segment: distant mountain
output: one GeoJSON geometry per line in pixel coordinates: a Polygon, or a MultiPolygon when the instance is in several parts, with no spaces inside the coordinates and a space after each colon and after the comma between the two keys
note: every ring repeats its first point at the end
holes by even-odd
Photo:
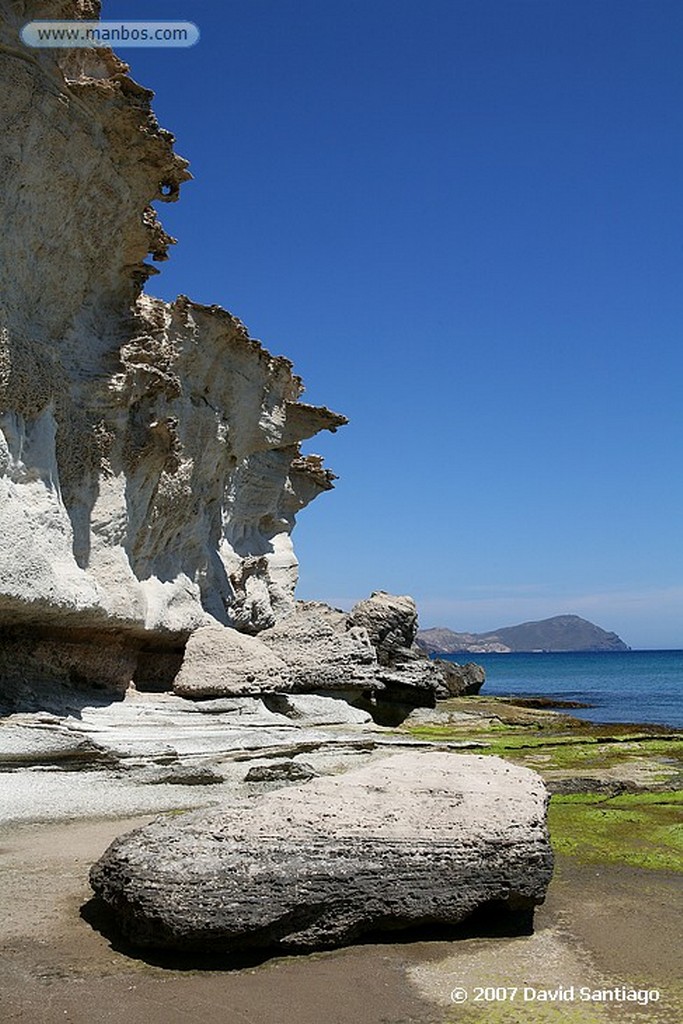
{"type": "Polygon", "coordinates": [[[631,649],[614,633],[606,631],[594,624],[576,615],[560,615],[546,619],[502,628],[486,633],[458,633],[446,628],[419,629],[416,641],[419,646],[429,654],[461,653],[499,653],[544,651],[548,652],[575,651],[593,652],[602,651],[626,651],[631,649]]]}

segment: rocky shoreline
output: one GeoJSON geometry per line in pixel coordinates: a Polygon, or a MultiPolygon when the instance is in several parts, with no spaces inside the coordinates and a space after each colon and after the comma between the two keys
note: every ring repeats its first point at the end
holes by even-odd
{"type": "MultiPolygon", "coordinates": [[[[194,1018],[204,1024],[219,1024],[223,999],[233,1000],[245,1019],[265,1024],[328,1020],[333,1024],[435,1024],[482,1019],[482,1009],[452,1014],[448,995],[455,982],[507,985],[522,977],[538,987],[589,981],[605,986],[623,982],[662,988],[664,1001],[640,1011],[639,1020],[668,1024],[680,1010],[674,937],[681,920],[676,909],[683,860],[675,841],[683,750],[683,733],[650,726],[597,726],[554,711],[522,708],[504,698],[468,697],[440,703],[436,709],[416,709],[400,728],[367,723],[289,726],[269,747],[215,746],[214,716],[235,715],[234,711],[168,713],[166,738],[182,746],[189,734],[180,732],[182,715],[208,723],[208,731],[197,730],[193,749],[154,765],[144,756],[124,767],[98,762],[47,763],[44,745],[36,763],[3,763],[0,816],[1,881],[0,1002],[5,1020],[49,1024],[61,1018],[82,1024],[112,998],[118,1004],[107,1012],[111,1021],[181,1020],[194,999],[194,1018]],[[496,938],[494,923],[445,938],[433,927],[396,945],[370,943],[325,954],[268,959],[227,972],[210,958],[198,972],[196,960],[164,960],[121,945],[95,910],[87,872],[113,838],[161,813],[167,821],[180,820],[182,808],[216,808],[222,800],[296,789],[304,772],[314,781],[386,760],[387,754],[407,750],[426,756],[505,758],[540,771],[552,793],[548,820],[557,866],[545,904],[536,911],[533,935],[496,938]],[[198,768],[213,771],[223,781],[191,776],[198,768]],[[357,985],[366,993],[358,1003],[357,985]]],[[[146,732],[136,736],[144,745],[164,703],[181,700],[164,694],[151,715],[155,695],[133,695],[106,711],[111,716],[136,707],[133,723],[95,727],[98,737],[123,729],[127,744],[146,718],[146,732]]],[[[623,1021],[623,1006],[564,1007],[568,1021],[623,1021]]],[[[496,1021],[526,1021],[529,1007],[498,1006],[496,1021]]],[[[31,726],[23,716],[23,728],[40,737],[55,726],[36,712],[31,726]]],[[[81,720],[90,730],[105,707],[91,717],[84,706],[81,720]]],[[[0,723],[0,734],[15,725],[11,716],[0,723]]]]}
{"type": "Polygon", "coordinates": [[[20,712],[0,717],[0,821],[4,824],[121,817],[132,814],[208,806],[235,795],[240,798],[322,776],[353,770],[404,751],[494,755],[538,772],[553,795],[552,807],[560,797],[585,794],[645,796],[680,792],[683,773],[683,732],[661,726],[590,723],[562,712],[532,707],[513,698],[479,696],[451,698],[432,708],[416,708],[400,726],[379,726],[367,715],[334,698],[304,695],[289,699],[277,713],[255,698],[191,702],[170,694],[150,694],[130,691],[124,701],[89,703],[85,694],[80,705],[61,715],[47,711],[20,712]]]}

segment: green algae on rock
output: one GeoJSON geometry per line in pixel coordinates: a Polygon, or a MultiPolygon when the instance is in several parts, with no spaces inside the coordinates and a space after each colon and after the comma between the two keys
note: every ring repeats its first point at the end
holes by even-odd
{"type": "Polygon", "coordinates": [[[408,720],[401,731],[414,738],[454,748],[455,742],[476,741],[482,754],[496,755],[539,772],[553,793],[549,811],[549,826],[554,850],[587,863],[618,863],[651,869],[683,870],[683,828],[681,820],[683,761],[683,732],[662,727],[630,724],[596,724],[554,712],[513,706],[503,698],[470,698],[446,702],[429,720],[408,720]]]}
{"type": "Polygon", "coordinates": [[[581,794],[553,795],[549,811],[549,824],[554,851],[576,857],[584,862],[616,862],[638,867],[683,872],[683,791],[670,791],[621,794],[611,797],[593,793],[581,794]]]}

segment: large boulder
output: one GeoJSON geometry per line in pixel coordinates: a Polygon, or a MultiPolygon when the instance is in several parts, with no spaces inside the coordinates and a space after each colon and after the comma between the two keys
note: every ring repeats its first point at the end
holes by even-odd
{"type": "Polygon", "coordinates": [[[156,821],[116,840],[90,872],[92,888],[113,914],[120,933],[137,946],[229,954],[247,949],[312,950],[349,942],[371,930],[393,930],[418,925],[450,926],[469,918],[476,910],[494,908],[527,924],[535,906],[542,901],[552,872],[552,855],[545,822],[547,794],[541,779],[533,772],[492,757],[435,753],[402,753],[340,776],[322,778],[219,807],[156,821]]]}
{"type": "Polygon", "coordinates": [[[447,695],[451,697],[477,695],[485,681],[485,668],[471,661],[463,665],[437,658],[433,663],[442,674],[447,695]]]}
{"type": "Polygon", "coordinates": [[[182,666],[173,683],[174,692],[179,696],[191,698],[212,698],[239,695],[248,695],[289,688],[290,682],[290,672],[284,661],[257,637],[243,634],[233,629],[216,625],[202,626],[192,634],[187,643],[182,666]]]}

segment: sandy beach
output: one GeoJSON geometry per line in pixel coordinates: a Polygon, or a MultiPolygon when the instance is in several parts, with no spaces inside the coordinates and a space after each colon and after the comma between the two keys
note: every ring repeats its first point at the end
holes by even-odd
{"type": "Polygon", "coordinates": [[[672,1023],[683,1011],[678,957],[682,928],[680,875],[617,866],[581,865],[570,858],[559,858],[546,903],[537,911],[534,935],[511,938],[476,938],[367,944],[311,956],[276,958],[255,966],[221,970],[161,966],[116,948],[88,922],[88,869],[115,836],[149,820],[149,816],[124,819],[2,826],[0,836],[0,1020],[28,1024],[92,1024],[99,1021],[119,1024],[224,1024],[449,1024],[456,1021],[631,1021],[672,1023]],[[515,986],[536,991],[573,986],[615,990],[618,986],[659,991],[659,1000],[648,1005],[572,1001],[553,1006],[518,994],[510,1001],[476,1002],[476,987],[515,986]],[[468,1000],[456,1006],[450,996],[455,986],[467,989],[468,1000]]]}

